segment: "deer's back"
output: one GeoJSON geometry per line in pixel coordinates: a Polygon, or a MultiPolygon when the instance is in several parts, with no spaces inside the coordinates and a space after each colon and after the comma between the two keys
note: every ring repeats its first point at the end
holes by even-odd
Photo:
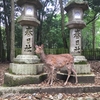
{"type": "Polygon", "coordinates": [[[54,55],[50,55],[52,54],[46,56],[45,64],[48,66],[62,67],[65,66],[65,65],[70,63],[70,59],[65,56],[67,54],[54,55]]]}
{"type": "Polygon", "coordinates": [[[67,58],[67,60],[68,58],[70,62],[74,62],[74,59],[72,55],[70,54],[59,54],[62,56],[67,58]]]}
{"type": "Polygon", "coordinates": [[[58,54],[60,55],[70,59],[73,59],[73,56],[70,54],[58,54]]]}

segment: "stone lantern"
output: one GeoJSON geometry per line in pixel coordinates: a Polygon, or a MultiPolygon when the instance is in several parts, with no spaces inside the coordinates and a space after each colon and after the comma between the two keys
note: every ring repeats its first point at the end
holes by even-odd
{"type": "Polygon", "coordinates": [[[81,47],[81,31],[85,26],[85,22],[83,21],[83,17],[84,11],[88,9],[88,5],[87,2],[80,0],[82,1],[78,0],[79,1],[75,0],[73,2],[73,0],[69,2],[65,8],[65,12],[66,10],[68,14],[68,22],[66,26],[70,29],[70,54],[72,54],[74,56],[75,60],[75,62],[82,61],[86,61],[85,57],[81,55],[81,50],[82,52],[81,47]]]}
{"type": "Polygon", "coordinates": [[[46,76],[47,75],[43,74],[43,67],[44,65],[39,63],[40,60],[37,55],[34,55],[34,31],[36,27],[40,24],[40,22],[37,18],[37,10],[41,8],[42,8],[42,4],[38,1],[40,0],[17,0],[17,4],[22,8],[22,12],[20,17],[18,21],[21,24],[22,28],[22,54],[17,56],[14,60],[14,63],[10,63],[10,65],[9,69],[12,70],[10,71],[16,75],[12,75],[12,77],[11,77],[10,73],[5,73],[5,84],[8,84],[8,80],[7,82],[6,78],[9,78],[10,81],[11,79],[11,84],[9,85],[14,85],[16,84],[12,84],[13,83],[15,83],[16,79],[19,85],[21,84],[34,83],[38,83],[42,81],[46,76]],[[18,77],[15,76],[18,75],[18,77]],[[21,76],[25,75],[24,76],[24,77],[21,76]],[[20,81],[22,80],[23,82],[20,81]],[[13,77],[13,79],[11,78],[13,77]]]}
{"type": "MultiPolygon", "coordinates": [[[[77,74],[78,78],[78,82],[81,83],[94,83],[95,81],[95,75],[92,73],[91,72],[90,64],[87,63],[87,59],[83,56],[81,54],[81,30],[86,26],[84,20],[83,22],[83,17],[84,11],[88,9],[88,5],[87,2],[80,0],[72,0],[66,5],[65,10],[67,11],[68,15],[68,22],[66,26],[70,29],[70,54],[72,54],[74,58],[74,68],[75,68],[78,75],[77,74]]],[[[59,75],[58,73],[58,78],[60,78],[64,79],[65,75],[61,73],[59,75]]],[[[60,72],[64,72],[66,69],[64,68],[60,70],[62,71],[60,72]]],[[[70,81],[74,82],[73,81],[75,80],[73,76],[70,81]]]]}
{"type": "Polygon", "coordinates": [[[41,3],[37,0],[17,0],[17,4],[22,8],[22,12],[21,16],[18,21],[22,26],[23,30],[23,34],[22,45],[22,55],[33,55],[34,53],[34,28],[38,26],[40,23],[38,19],[37,21],[37,9],[40,9],[42,7],[41,3]]]}

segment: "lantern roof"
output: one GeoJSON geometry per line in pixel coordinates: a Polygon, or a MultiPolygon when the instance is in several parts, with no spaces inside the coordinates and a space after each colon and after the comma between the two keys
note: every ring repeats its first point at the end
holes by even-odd
{"type": "Polygon", "coordinates": [[[43,8],[42,7],[42,5],[39,0],[16,0],[16,1],[19,7],[20,5],[20,7],[23,6],[25,4],[35,5],[37,9],[43,8]]]}
{"type": "Polygon", "coordinates": [[[79,0],[72,0],[69,2],[68,3],[65,8],[65,12],[66,10],[68,12],[70,9],[75,8],[80,8],[84,11],[88,9],[88,5],[87,1],[79,0]]]}

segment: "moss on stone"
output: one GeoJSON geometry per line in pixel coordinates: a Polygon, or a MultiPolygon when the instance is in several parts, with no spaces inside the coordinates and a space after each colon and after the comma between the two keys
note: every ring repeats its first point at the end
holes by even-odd
{"type": "Polygon", "coordinates": [[[31,76],[27,77],[28,76],[21,78],[21,75],[20,78],[17,78],[14,76],[5,75],[4,80],[4,85],[7,86],[16,86],[28,84],[38,84],[43,81],[45,80],[47,75],[44,73],[44,74],[32,76],[31,78],[31,76]],[[14,79],[14,77],[15,77],[15,78],[14,79]]]}
{"type": "Polygon", "coordinates": [[[78,61],[80,62],[76,62],[73,64],[87,64],[87,61],[78,61]]]}
{"type": "Polygon", "coordinates": [[[15,75],[14,71],[13,73],[12,71],[9,67],[7,70],[7,72],[8,72],[15,75]]]}

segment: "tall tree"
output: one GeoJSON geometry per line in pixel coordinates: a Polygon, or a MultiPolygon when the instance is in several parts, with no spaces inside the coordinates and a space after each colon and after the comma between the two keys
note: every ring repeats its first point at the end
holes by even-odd
{"type": "Polygon", "coordinates": [[[10,58],[11,62],[13,62],[15,55],[15,44],[14,46],[15,42],[15,31],[14,18],[14,0],[11,0],[11,47],[10,58]]]}
{"type": "Polygon", "coordinates": [[[93,46],[93,55],[95,60],[95,19],[92,23],[92,30],[93,40],[93,44],[92,42],[93,46]]]}
{"type": "Polygon", "coordinates": [[[0,59],[1,61],[2,53],[2,39],[1,26],[1,7],[0,10],[0,59]]]}
{"type": "MultiPolygon", "coordinates": [[[[88,0],[89,9],[90,10],[86,11],[84,15],[85,15],[84,18],[86,22],[86,28],[82,30],[86,30],[86,32],[84,32],[88,35],[90,35],[88,39],[87,37],[84,41],[86,41],[82,43],[86,43],[87,44],[86,47],[85,47],[86,49],[88,44],[89,48],[87,49],[92,48],[93,52],[95,48],[95,37],[96,33],[94,32],[96,32],[95,28],[96,30],[96,25],[95,21],[99,18],[100,14],[100,8],[99,4],[100,6],[100,1],[98,0],[88,0]],[[88,32],[89,34],[87,34],[88,32]],[[85,42],[87,41],[87,43],[85,42]],[[89,28],[90,27],[92,28],[89,28]]],[[[87,1],[87,0],[83,0],[86,1],[87,1]]],[[[84,38],[84,35],[83,36],[84,38]]]]}
{"type": "MultiPolygon", "coordinates": [[[[38,19],[40,20],[40,24],[37,30],[37,43],[41,44],[42,42],[42,40],[43,36],[42,38],[43,34],[45,34],[43,31],[43,24],[44,20],[47,20],[49,24],[48,25],[47,27],[46,25],[48,33],[50,30],[50,26],[52,23],[52,21],[51,21],[53,17],[56,10],[57,2],[57,0],[53,1],[54,0],[41,0],[42,5],[43,5],[42,9],[39,10],[38,15],[38,19]],[[49,9],[48,6],[51,6],[52,4],[52,8],[49,9]]],[[[46,32],[46,34],[47,34],[47,33],[46,32]]]]}
{"type": "Polygon", "coordinates": [[[5,54],[4,45],[3,41],[6,39],[2,38],[5,36],[4,33],[5,35],[4,28],[2,28],[3,18],[4,17],[3,14],[3,8],[2,1],[0,1],[0,61],[3,62],[5,61],[5,54]]]}
{"type": "Polygon", "coordinates": [[[10,1],[8,0],[3,0],[4,16],[5,27],[6,37],[7,42],[6,40],[7,44],[7,60],[10,61],[10,43],[11,43],[10,39],[11,33],[10,35],[11,31],[11,21],[10,17],[11,19],[10,15],[11,9],[10,1]]]}
{"type": "Polygon", "coordinates": [[[61,13],[61,28],[62,38],[64,46],[64,48],[68,48],[68,47],[65,34],[64,31],[65,27],[65,23],[64,20],[65,22],[64,14],[63,1],[64,0],[59,0],[60,7],[61,13]]]}

